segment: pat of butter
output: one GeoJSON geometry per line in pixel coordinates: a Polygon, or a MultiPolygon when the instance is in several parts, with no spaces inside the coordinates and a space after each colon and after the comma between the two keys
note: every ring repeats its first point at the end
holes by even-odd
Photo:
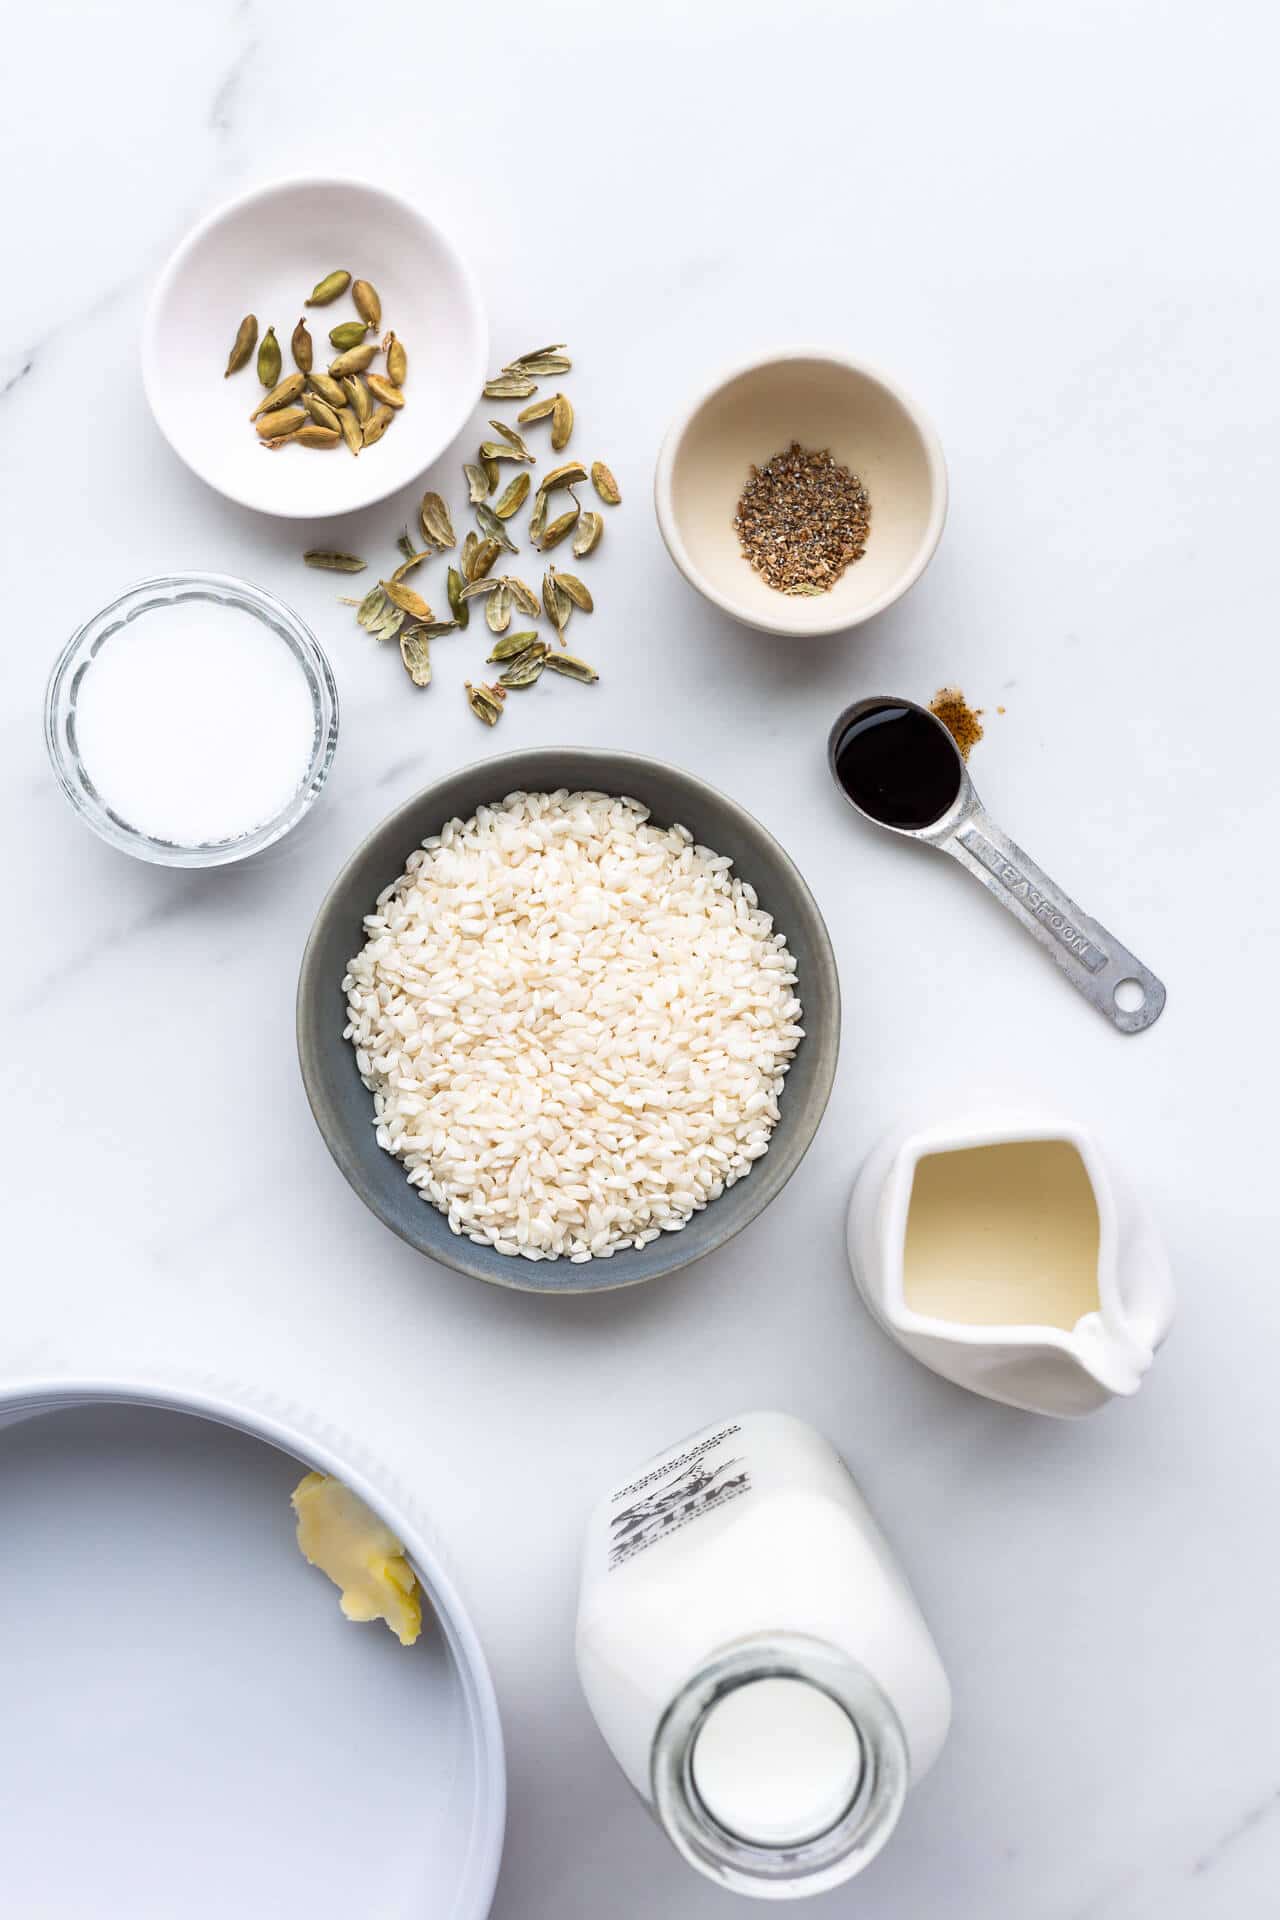
{"type": "Polygon", "coordinates": [[[421,1633],[422,1615],[420,1585],[407,1561],[402,1543],[354,1493],[333,1477],[313,1471],[302,1480],[292,1495],[299,1548],[309,1563],[320,1568],[341,1591],[340,1608],[348,1619],[359,1622],[383,1619],[405,1647],[413,1644],[421,1633]]]}

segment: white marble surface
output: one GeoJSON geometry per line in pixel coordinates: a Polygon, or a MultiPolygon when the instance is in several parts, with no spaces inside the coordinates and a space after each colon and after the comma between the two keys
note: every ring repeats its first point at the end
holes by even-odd
{"type": "MultiPolygon", "coordinates": [[[[497,7],[61,3],[11,23],[3,154],[8,270],[0,330],[8,644],[2,720],[10,1030],[4,1049],[7,1277],[0,1373],[206,1366],[274,1386],[356,1425],[421,1485],[452,1548],[492,1659],[510,1741],[511,1817],[498,1920],[727,1913],[727,1897],[685,1871],[608,1762],[576,1688],[570,1644],[580,1523],[602,1483],[703,1420],[768,1403],[809,1416],[843,1448],[909,1567],[956,1683],[953,1740],[867,1879],[812,1909],[900,1920],[1199,1920],[1269,1911],[1280,1862],[1277,1654],[1273,852],[1277,374],[1275,20],[1257,3],[814,0],[497,7]],[[363,831],[417,784],[484,751],[566,739],[637,746],[688,764],[751,805],[799,858],[830,921],[847,999],[842,1067],[825,1127],[787,1193],[736,1245],[665,1285],[583,1301],[504,1296],[429,1266],[385,1233],[344,1186],[313,1129],[295,1070],[291,997],[301,942],[329,877],[363,831]],[[404,188],[468,242],[502,355],[565,333],[584,439],[613,463],[627,498],[596,561],[598,690],[540,689],[486,736],[462,707],[460,663],[418,698],[299,564],[299,532],[226,506],[180,468],[145,414],[135,349],[148,282],[193,218],[273,173],[347,166],[404,188]],[[847,1283],[840,1226],[856,1161],[900,1106],[973,1081],[1045,1092],[1097,1126],[1155,1200],[1177,1261],[1181,1320],[1142,1397],[1078,1426],[1039,1422],[965,1396],[916,1367],[876,1335],[847,1283]],[[313,623],[340,680],[344,730],[330,790],[305,831],[269,864],[205,877],[148,869],[107,852],[75,819],[48,776],[38,722],[46,668],[68,629],[131,579],[186,565],[240,573],[282,593],[313,623]],[[935,563],[909,601],[849,641],[795,648],[743,633],[693,599],[663,555],[647,497],[657,439],[679,396],[723,360],[789,339],[828,340],[894,370],[934,415],[951,463],[952,516],[935,563]],[[956,678],[990,716],[973,773],[995,816],[1168,981],[1169,1010],[1145,1038],[1111,1033],[960,872],[860,830],[826,779],[823,735],[840,704],[871,690],[923,695],[956,678]]],[[[361,546],[394,534],[409,498],[340,530],[361,546]]]]}

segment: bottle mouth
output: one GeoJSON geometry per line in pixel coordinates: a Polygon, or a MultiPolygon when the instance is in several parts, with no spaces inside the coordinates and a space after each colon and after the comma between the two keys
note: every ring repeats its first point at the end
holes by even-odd
{"type": "Polygon", "coordinates": [[[690,1864],[731,1891],[769,1898],[821,1892],[860,1873],[889,1838],[901,1812],[910,1776],[907,1745],[898,1715],[880,1685],[865,1669],[828,1643],[806,1636],[777,1634],[733,1644],[695,1672],[669,1706],[654,1737],[650,1770],[654,1808],[671,1841],[690,1864]],[[790,1684],[758,1691],[760,1682],[790,1684]]]}

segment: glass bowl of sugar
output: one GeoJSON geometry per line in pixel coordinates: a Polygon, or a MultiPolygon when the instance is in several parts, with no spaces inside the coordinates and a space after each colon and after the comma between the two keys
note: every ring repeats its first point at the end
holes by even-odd
{"type": "Polygon", "coordinates": [[[74,633],[54,665],[46,696],[46,737],[50,758],[63,791],[84,820],[112,847],[157,864],[194,868],[237,862],[279,841],[306,814],[322,788],[337,746],[338,695],[328,660],[294,611],[257,586],[215,574],[185,574],[142,581],[108,605],[74,633]]]}

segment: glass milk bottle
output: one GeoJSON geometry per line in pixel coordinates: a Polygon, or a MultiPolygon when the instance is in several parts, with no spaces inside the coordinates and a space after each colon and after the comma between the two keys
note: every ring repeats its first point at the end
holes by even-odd
{"type": "Polygon", "coordinates": [[[763,1897],[792,1897],[828,1889],[858,1873],[888,1841],[909,1788],[932,1765],[946,1737],[950,1711],[949,1685],[925,1620],[842,1459],[817,1431],[784,1413],[754,1413],[707,1429],[648,1462],[602,1501],[588,1524],[577,1631],[578,1672],[590,1707],[619,1764],[686,1861],[731,1890],[763,1897]]]}

